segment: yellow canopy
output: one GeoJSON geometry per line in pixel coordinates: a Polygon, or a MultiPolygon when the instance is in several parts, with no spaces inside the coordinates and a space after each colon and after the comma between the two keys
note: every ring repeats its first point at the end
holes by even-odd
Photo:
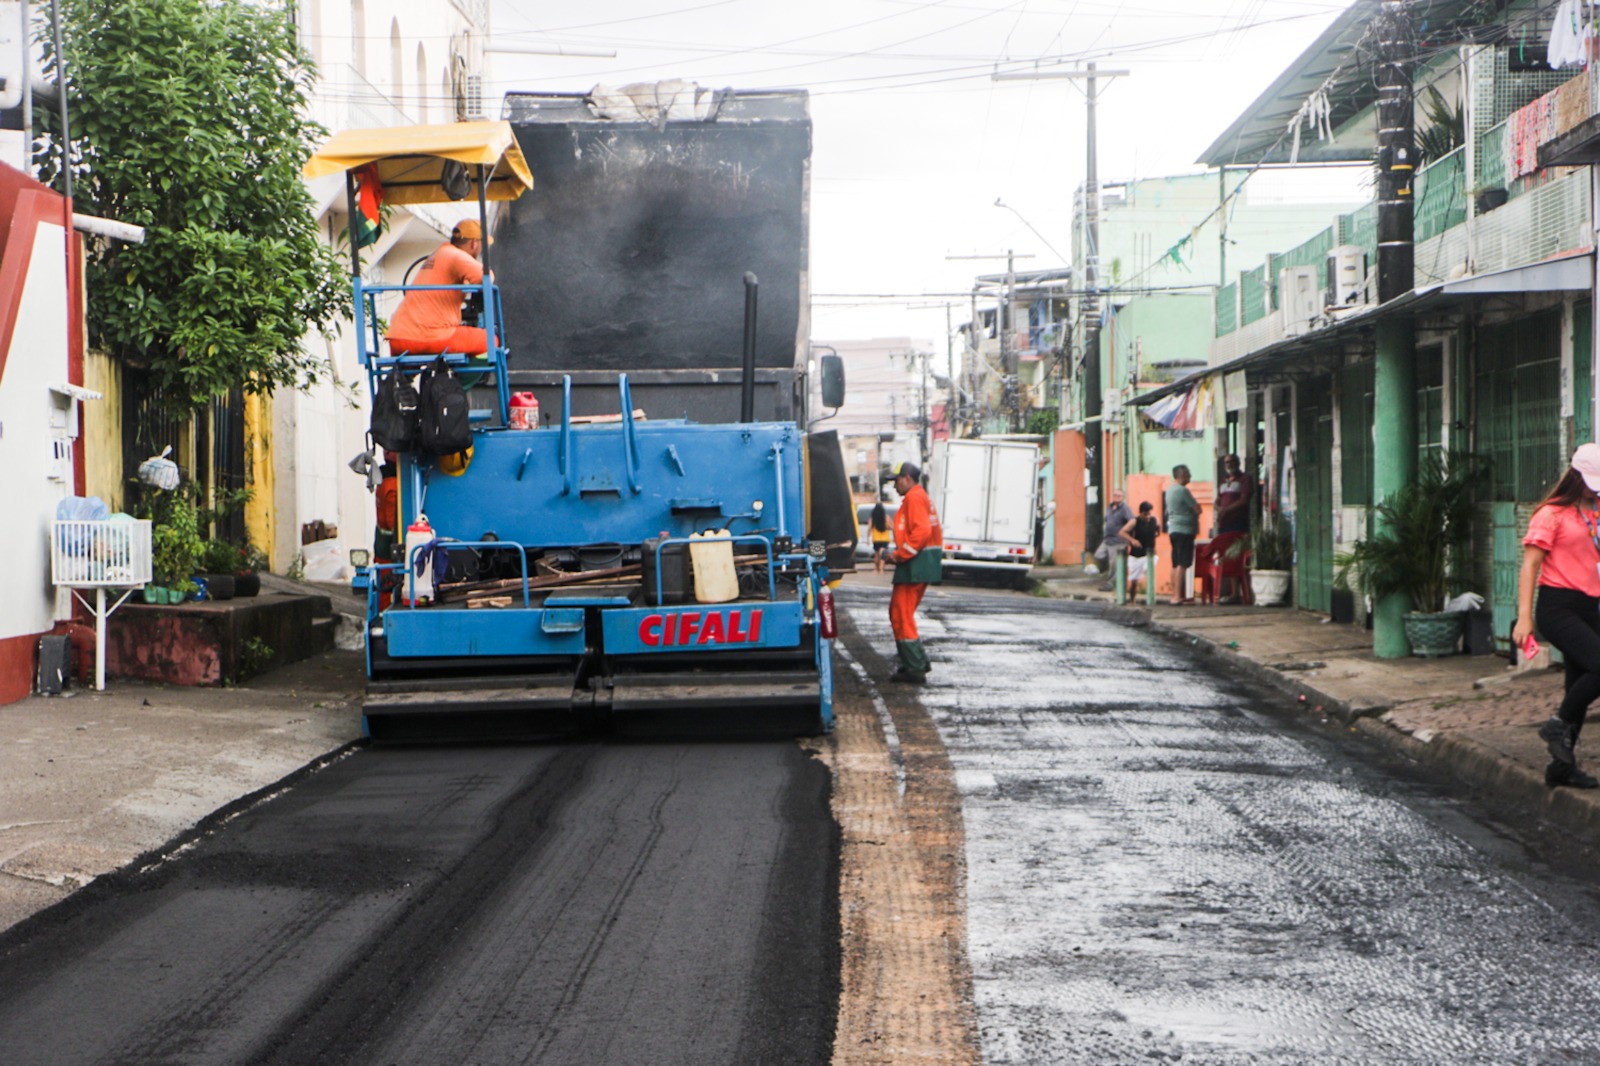
{"type": "MultiPolygon", "coordinates": [[[[387,202],[399,205],[455,202],[440,183],[445,162],[451,159],[467,166],[469,178],[475,183],[479,164],[486,168],[487,185],[486,196],[488,200],[514,200],[533,185],[533,179],[508,121],[486,121],[445,124],[347,130],[337,133],[304,165],[303,176],[312,179],[377,163],[387,202]]],[[[467,198],[476,199],[475,188],[467,198]]]]}

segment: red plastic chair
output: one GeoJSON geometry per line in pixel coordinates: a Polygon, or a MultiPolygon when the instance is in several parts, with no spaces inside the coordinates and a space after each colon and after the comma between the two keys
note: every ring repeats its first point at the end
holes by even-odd
{"type": "Polygon", "coordinates": [[[1245,548],[1229,551],[1240,541],[1247,537],[1247,533],[1226,533],[1218,536],[1204,544],[1196,546],[1195,571],[1198,598],[1202,602],[1215,604],[1223,578],[1234,578],[1237,582],[1242,603],[1253,604],[1249,586],[1249,550],[1245,548]]]}

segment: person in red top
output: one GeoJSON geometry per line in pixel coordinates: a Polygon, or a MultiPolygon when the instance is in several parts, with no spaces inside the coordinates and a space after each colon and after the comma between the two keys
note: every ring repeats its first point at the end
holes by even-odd
{"type": "Polygon", "coordinates": [[[890,621],[896,644],[899,664],[890,681],[914,684],[923,684],[932,666],[920,642],[915,613],[929,584],[938,582],[942,575],[942,530],[938,515],[926,491],[920,484],[921,471],[914,463],[904,462],[894,468],[894,487],[903,498],[894,518],[894,549],[889,557],[896,564],[890,602],[890,621]]]}
{"type": "MultiPolygon", "coordinates": [[[[388,338],[391,354],[439,354],[447,351],[469,354],[485,354],[488,350],[487,330],[462,325],[461,305],[464,292],[436,289],[408,292],[389,323],[388,338]]],[[[476,220],[464,220],[455,226],[450,240],[439,247],[423,264],[409,284],[423,286],[481,284],[485,273],[478,259],[483,246],[481,225],[476,220]]]]}
{"type": "Polygon", "coordinates": [[[1577,766],[1574,750],[1590,704],[1600,695],[1600,502],[1600,444],[1587,443],[1576,449],[1569,467],[1534,514],[1523,542],[1524,555],[1519,577],[1517,618],[1512,631],[1513,646],[1520,651],[1535,629],[1562,653],[1565,663],[1565,694],[1557,714],[1538,729],[1553,759],[1544,776],[1549,787],[1597,788],[1600,781],[1577,766]],[[1535,583],[1539,590],[1537,606],[1533,605],[1535,583]]]}

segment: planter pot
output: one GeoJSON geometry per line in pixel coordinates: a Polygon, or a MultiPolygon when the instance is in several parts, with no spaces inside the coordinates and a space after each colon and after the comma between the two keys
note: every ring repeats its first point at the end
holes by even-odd
{"type": "Polygon", "coordinates": [[[164,595],[163,603],[170,605],[175,605],[184,602],[187,594],[177,589],[165,588],[161,590],[164,595]]]}
{"type": "Polygon", "coordinates": [[[1403,616],[1404,631],[1414,655],[1424,657],[1441,657],[1455,654],[1463,632],[1463,615],[1459,612],[1442,612],[1438,613],[1408,613],[1403,616]]]}
{"type": "Polygon", "coordinates": [[[242,572],[234,575],[235,581],[234,596],[247,598],[257,596],[261,587],[261,579],[259,573],[253,572],[242,572]]]}
{"type": "Polygon", "coordinates": [[[1280,606],[1286,601],[1291,577],[1290,570],[1277,570],[1252,569],[1249,574],[1253,599],[1257,606],[1280,606]]]}
{"type": "Polygon", "coordinates": [[[168,591],[165,587],[149,584],[143,588],[143,601],[148,604],[166,604],[168,591]]]}
{"type": "Polygon", "coordinates": [[[231,574],[208,573],[203,575],[208,599],[219,601],[232,599],[236,593],[236,577],[231,574]]]}

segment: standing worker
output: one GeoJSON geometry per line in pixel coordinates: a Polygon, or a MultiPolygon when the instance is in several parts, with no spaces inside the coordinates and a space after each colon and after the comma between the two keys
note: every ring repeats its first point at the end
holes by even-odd
{"type": "Polygon", "coordinates": [[[1562,653],[1565,664],[1565,693],[1557,714],[1542,725],[1537,734],[1545,741],[1552,760],[1545,772],[1546,785],[1593,789],[1600,781],[1577,766],[1574,750],[1590,705],[1600,694],[1600,512],[1596,497],[1600,490],[1600,444],[1585,443],[1575,451],[1569,467],[1530,519],[1519,577],[1516,620],[1511,636],[1518,655],[1535,629],[1562,653]],[[1538,588],[1538,606],[1533,605],[1535,584],[1538,588]]]}
{"type": "Polygon", "coordinates": [[[1188,572],[1194,561],[1194,547],[1199,528],[1200,507],[1187,486],[1192,476],[1186,464],[1173,467],[1173,484],[1166,487],[1163,498],[1163,520],[1171,547],[1174,588],[1171,605],[1186,605],[1195,602],[1187,594],[1188,572]]]}
{"type": "MultiPolygon", "coordinates": [[[[389,324],[388,339],[391,354],[440,354],[446,352],[480,355],[488,352],[487,330],[462,325],[461,306],[465,293],[446,289],[426,289],[407,293],[389,324]]],[[[484,271],[478,258],[483,248],[482,230],[479,221],[468,219],[456,224],[449,239],[424,261],[421,268],[409,284],[415,286],[477,285],[483,283],[484,271]]]]}
{"type": "Polygon", "coordinates": [[[938,516],[929,496],[920,483],[921,470],[914,463],[902,462],[893,469],[894,487],[902,498],[894,519],[894,548],[891,558],[896,563],[890,602],[890,621],[896,644],[899,665],[889,680],[902,683],[923,684],[931,665],[920,641],[914,614],[929,584],[938,583],[942,576],[942,530],[938,516]]]}
{"type": "MultiPolygon", "coordinates": [[[[397,536],[398,498],[397,457],[394,452],[386,450],[380,472],[380,481],[375,494],[375,513],[376,522],[373,555],[373,562],[381,566],[393,564],[397,549],[403,555],[403,546],[399,545],[397,536]]],[[[388,571],[379,571],[379,611],[387,610],[392,599],[393,589],[399,584],[396,575],[388,571]]]]}

